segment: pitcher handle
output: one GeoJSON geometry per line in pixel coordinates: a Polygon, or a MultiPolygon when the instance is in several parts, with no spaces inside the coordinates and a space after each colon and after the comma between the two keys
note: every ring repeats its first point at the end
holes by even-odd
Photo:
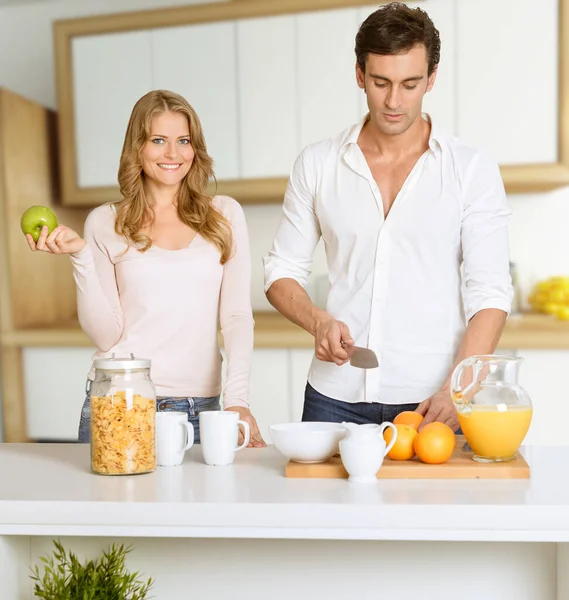
{"type": "Polygon", "coordinates": [[[476,356],[472,356],[461,361],[456,367],[451,376],[450,393],[452,401],[456,405],[460,405],[469,404],[468,400],[465,401],[464,392],[475,383],[475,377],[470,385],[465,388],[461,387],[460,383],[462,379],[462,375],[465,368],[473,366],[476,362],[478,360],[476,356]]]}
{"type": "Polygon", "coordinates": [[[395,443],[397,436],[397,428],[392,422],[386,422],[380,425],[379,435],[383,438],[383,434],[386,428],[390,428],[394,431],[391,440],[387,446],[384,453],[384,458],[391,449],[395,443]]]}

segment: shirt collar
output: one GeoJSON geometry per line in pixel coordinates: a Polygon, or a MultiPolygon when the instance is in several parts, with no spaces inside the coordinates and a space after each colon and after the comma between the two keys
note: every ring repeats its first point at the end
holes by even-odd
{"type": "MultiPolygon", "coordinates": [[[[427,113],[422,113],[421,115],[424,120],[430,123],[431,129],[429,140],[429,148],[436,154],[442,151],[443,147],[443,135],[439,127],[432,120],[431,116],[427,113]]],[[[362,119],[348,130],[346,137],[341,145],[340,150],[342,151],[349,146],[357,143],[358,138],[363,127],[370,117],[368,112],[362,119]]]]}

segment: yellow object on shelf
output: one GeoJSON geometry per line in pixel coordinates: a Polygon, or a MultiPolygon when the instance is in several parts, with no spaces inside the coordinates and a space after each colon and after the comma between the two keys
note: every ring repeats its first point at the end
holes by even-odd
{"type": "Polygon", "coordinates": [[[569,320],[569,276],[556,276],[537,283],[528,298],[529,303],[533,310],[540,313],[554,316],[561,320],[569,320]]]}

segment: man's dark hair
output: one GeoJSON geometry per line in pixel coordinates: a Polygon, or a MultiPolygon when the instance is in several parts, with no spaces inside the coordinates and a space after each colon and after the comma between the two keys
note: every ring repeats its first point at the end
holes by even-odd
{"type": "Polygon", "coordinates": [[[368,54],[389,55],[407,52],[416,45],[422,45],[426,48],[428,63],[428,75],[430,76],[440,61],[440,40],[439,33],[427,13],[419,8],[411,8],[400,2],[393,2],[383,6],[367,17],[360,27],[356,36],[355,51],[358,64],[364,73],[368,54]]]}

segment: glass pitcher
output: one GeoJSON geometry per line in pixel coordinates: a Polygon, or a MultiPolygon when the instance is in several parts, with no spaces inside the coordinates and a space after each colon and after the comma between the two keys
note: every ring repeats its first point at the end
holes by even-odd
{"type": "Polygon", "coordinates": [[[523,358],[519,357],[492,355],[475,355],[462,361],[454,370],[451,379],[451,393],[453,402],[457,410],[461,429],[468,443],[474,452],[474,460],[481,462],[501,462],[514,459],[531,423],[533,411],[529,395],[518,383],[518,374],[523,358]]]}

